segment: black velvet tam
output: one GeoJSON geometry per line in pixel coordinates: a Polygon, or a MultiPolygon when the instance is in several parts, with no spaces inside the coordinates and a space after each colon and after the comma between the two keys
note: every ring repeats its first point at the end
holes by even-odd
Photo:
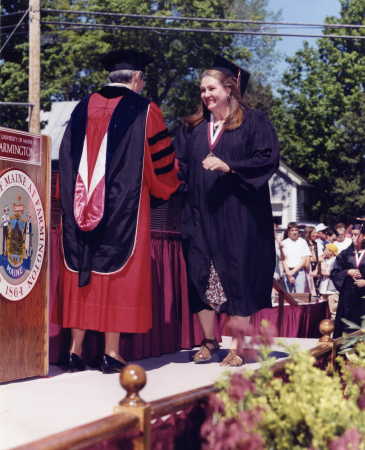
{"type": "Polygon", "coordinates": [[[123,69],[128,70],[143,71],[147,65],[152,62],[152,58],[145,53],[141,52],[131,49],[123,49],[121,50],[111,51],[102,57],[101,61],[105,69],[110,72],[123,69]]]}

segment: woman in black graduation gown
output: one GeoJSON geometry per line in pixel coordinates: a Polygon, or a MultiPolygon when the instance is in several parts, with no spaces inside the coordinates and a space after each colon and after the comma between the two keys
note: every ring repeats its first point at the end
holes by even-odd
{"type": "Polygon", "coordinates": [[[363,222],[362,224],[355,224],[352,231],[352,239],[353,243],[346,249],[341,252],[337,257],[331,272],[331,278],[337,289],[340,293],[335,322],[334,338],[342,335],[343,331],[351,332],[351,330],[346,330],[346,326],[341,319],[344,318],[360,325],[361,321],[361,316],[365,315],[365,226],[363,222]]]}
{"type": "MultiPolygon", "coordinates": [[[[200,89],[202,103],[195,114],[184,119],[184,124],[177,134],[175,143],[182,176],[187,186],[187,200],[183,214],[183,232],[188,270],[191,306],[194,313],[198,313],[205,337],[198,352],[194,356],[194,362],[206,362],[212,359],[214,353],[218,348],[213,329],[215,311],[227,313],[242,330],[248,325],[249,317],[258,310],[271,306],[271,294],[275,261],[275,250],[272,214],[268,181],[277,169],[279,161],[278,143],[274,129],[264,113],[247,108],[243,103],[242,96],[248,82],[249,74],[223,58],[217,57],[212,69],[202,72],[200,89]]],[[[243,361],[236,352],[236,344],[234,340],[232,348],[221,364],[226,365],[241,365],[243,361]]]]}

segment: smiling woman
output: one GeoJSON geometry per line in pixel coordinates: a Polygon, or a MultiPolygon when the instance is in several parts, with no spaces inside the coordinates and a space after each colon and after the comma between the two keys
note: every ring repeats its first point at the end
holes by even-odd
{"type": "MultiPolygon", "coordinates": [[[[186,184],[187,198],[183,214],[183,235],[185,242],[187,264],[190,286],[190,299],[193,312],[197,313],[203,329],[204,337],[199,350],[193,358],[196,363],[211,361],[219,347],[214,338],[213,324],[215,312],[224,312],[230,316],[228,327],[244,329],[248,323],[250,315],[259,310],[271,306],[271,292],[275,260],[275,251],[271,205],[267,182],[278,166],[279,157],[277,140],[273,127],[262,112],[253,110],[245,106],[242,96],[247,85],[249,74],[223,58],[218,57],[209,69],[203,72],[200,85],[201,103],[196,113],[186,118],[176,137],[176,148],[180,166],[180,174],[186,184]]],[[[232,348],[222,362],[223,365],[238,366],[244,362],[237,351],[237,342],[234,341],[232,348]]]]}
{"type": "Polygon", "coordinates": [[[201,98],[203,102],[207,109],[213,113],[215,123],[219,122],[220,123],[224,122],[225,117],[229,115],[229,100],[231,91],[229,87],[225,87],[220,81],[212,76],[207,75],[202,78],[200,90],[201,94],[201,98]]]}

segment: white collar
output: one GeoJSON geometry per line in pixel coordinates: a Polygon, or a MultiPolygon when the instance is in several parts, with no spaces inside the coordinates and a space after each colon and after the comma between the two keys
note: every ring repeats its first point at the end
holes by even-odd
{"type": "Polygon", "coordinates": [[[209,128],[210,140],[212,146],[220,135],[224,125],[224,120],[222,121],[218,121],[216,122],[217,126],[215,128],[214,125],[214,119],[213,114],[210,114],[209,128]]]}
{"type": "Polygon", "coordinates": [[[365,253],[365,250],[361,249],[362,250],[356,250],[355,248],[355,255],[356,267],[360,267],[359,266],[365,253]]]}
{"type": "Polygon", "coordinates": [[[131,90],[130,86],[128,85],[127,84],[114,82],[114,83],[111,82],[104,85],[105,86],[120,87],[124,87],[129,89],[131,90]]]}

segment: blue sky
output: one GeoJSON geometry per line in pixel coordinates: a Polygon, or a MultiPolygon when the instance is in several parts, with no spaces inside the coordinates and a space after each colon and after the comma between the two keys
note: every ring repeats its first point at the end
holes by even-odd
{"type": "MultiPolygon", "coordinates": [[[[324,22],[325,17],[330,16],[338,16],[340,11],[340,4],[339,0],[268,0],[268,9],[275,12],[281,9],[282,13],[280,21],[290,22],[313,23],[315,24],[324,22]]],[[[305,40],[309,41],[314,46],[316,39],[309,38],[283,37],[281,41],[277,45],[277,49],[283,56],[282,60],[278,65],[278,71],[282,72],[286,69],[285,56],[292,56],[302,45],[305,40]]],[[[311,29],[287,28],[287,33],[296,33],[305,32],[305,34],[318,34],[319,29],[311,29]]],[[[281,31],[285,32],[286,28],[281,31]]]]}

